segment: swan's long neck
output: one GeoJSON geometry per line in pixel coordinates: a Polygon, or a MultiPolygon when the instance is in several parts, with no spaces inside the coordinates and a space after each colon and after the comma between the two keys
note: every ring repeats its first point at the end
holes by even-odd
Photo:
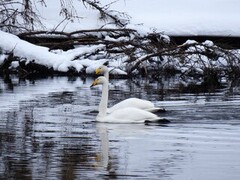
{"type": "Polygon", "coordinates": [[[98,115],[101,116],[105,116],[107,112],[108,98],[108,80],[106,80],[102,85],[102,95],[101,100],[99,106],[99,111],[98,115]]]}
{"type": "Polygon", "coordinates": [[[104,73],[104,77],[108,80],[106,81],[109,81],[109,70],[107,68],[104,73]]]}

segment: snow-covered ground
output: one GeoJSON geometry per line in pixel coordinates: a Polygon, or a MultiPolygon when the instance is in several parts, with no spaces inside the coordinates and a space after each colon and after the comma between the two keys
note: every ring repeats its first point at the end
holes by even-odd
{"type": "Polygon", "coordinates": [[[126,0],[124,1],[118,1],[119,6],[127,12],[132,18],[133,23],[142,23],[146,26],[154,28],[157,28],[157,30],[163,32],[168,35],[205,35],[236,36],[240,36],[240,20],[239,22],[240,14],[240,0],[172,0],[153,0],[149,1],[141,0],[126,0]]]}
{"type": "MultiPolygon", "coordinates": [[[[225,36],[240,36],[240,20],[239,22],[240,14],[240,0],[164,0],[153,0],[149,1],[143,0],[118,0],[111,4],[108,10],[114,10],[123,12],[130,16],[131,25],[142,25],[142,29],[147,28],[155,29],[160,32],[163,32],[168,35],[202,35],[225,36]]],[[[98,16],[98,12],[90,8],[85,8],[79,1],[73,0],[75,9],[80,17],[79,21],[75,21],[71,23],[64,23],[59,26],[58,30],[72,31],[82,29],[89,29],[103,26],[103,22],[97,18],[98,16]]],[[[47,29],[54,29],[59,23],[61,18],[58,14],[61,6],[56,1],[46,0],[47,7],[41,7],[40,14],[43,15],[43,21],[47,29]]],[[[114,0],[100,0],[101,6],[105,6],[114,0]]]]}

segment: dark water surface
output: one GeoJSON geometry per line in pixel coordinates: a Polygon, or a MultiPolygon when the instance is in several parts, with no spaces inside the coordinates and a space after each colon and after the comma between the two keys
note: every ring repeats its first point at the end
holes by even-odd
{"type": "Polygon", "coordinates": [[[160,115],[173,121],[167,125],[117,124],[95,123],[95,114],[90,111],[96,110],[100,99],[101,89],[97,87],[89,89],[92,79],[83,80],[79,78],[71,79],[64,77],[49,78],[31,81],[27,80],[22,81],[13,77],[10,82],[0,78],[0,179],[150,179],[173,180],[196,180],[209,179],[213,180],[240,179],[240,87],[226,88],[210,94],[191,94],[169,93],[169,89],[174,89],[174,82],[169,81],[159,84],[155,82],[144,81],[134,82],[126,80],[111,80],[109,105],[114,104],[128,97],[137,97],[151,100],[157,105],[165,108],[168,112],[160,115]]]}

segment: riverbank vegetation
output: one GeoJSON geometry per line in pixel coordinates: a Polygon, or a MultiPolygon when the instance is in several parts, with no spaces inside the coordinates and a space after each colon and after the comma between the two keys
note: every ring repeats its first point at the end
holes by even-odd
{"type": "MultiPolygon", "coordinates": [[[[224,41],[220,46],[209,40],[198,42],[194,40],[188,40],[181,44],[177,44],[168,36],[153,29],[146,31],[140,26],[133,26],[130,22],[130,17],[124,13],[110,10],[111,3],[107,6],[101,6],[99,1],[82,0],[81,3],[86,8],[94,8],[98,13],[97,19],[103,21],[103,26],[97,28],[85,29],[81,29],[74,31],[60,31],[56,29],[62,22],[78,20],[81,21],[81,17],[77,15],[77,11],[71,3],[63,0],[60,0],[61,8],[60,14],[64,18],[55,29],[47,30],[38,27],[44,26],[37,11],[34,10],[34,1],[28,0],[23,2],[15,1],[1,2],[0,6],[1,20],[0,28],[2,41],[0,44],[0,74],[15,73],[23,77],[38,75],[49,75],[58,74],[83,76],[90,75],[94,75],[94,69],[104,63],[108,63],[112,70],[110,73],[115,76],[126,77],[149,77],[156,80],[160,80],[162,76],[166,76],[178,75],[183,82],[187,84],[201,85],[207,88],[214,86],[218,87],[222,81],[237,81],[240,76],[240,49],[224,48],[224,41]],[[23,7],[21,12],[20,10],[8,7],[19,7],[23,7]]],[[[45,0],[39,2],[44,6],[45,0]]]]}

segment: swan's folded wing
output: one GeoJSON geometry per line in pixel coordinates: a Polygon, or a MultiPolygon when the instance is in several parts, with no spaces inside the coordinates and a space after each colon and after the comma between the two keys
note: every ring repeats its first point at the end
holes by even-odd
{"type": "Polygon", "coordinates": [[[132,107],[145,110],[150,109],[154,109],[154,104],[151,102],[146,100],[135,98],[130,98],[126,99],[116,104],[110,108],[108,108],[108,113],[110,113],[119,109],[128,108],[128,107],[132,107]]]}

